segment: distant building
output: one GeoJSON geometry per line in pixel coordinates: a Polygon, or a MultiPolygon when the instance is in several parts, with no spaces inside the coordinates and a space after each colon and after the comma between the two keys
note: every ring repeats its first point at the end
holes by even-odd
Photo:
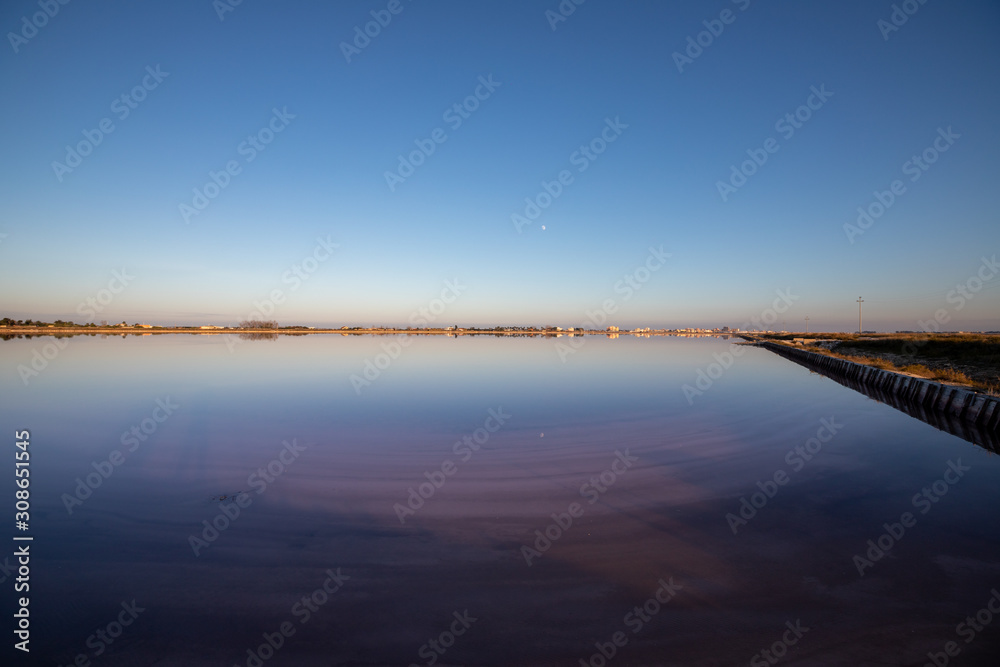
{"type": "Polygon", "coordinates": [[[610,326],[605,329],[609,332],[619,332],[619,327],[615,326],[610,326]]]}

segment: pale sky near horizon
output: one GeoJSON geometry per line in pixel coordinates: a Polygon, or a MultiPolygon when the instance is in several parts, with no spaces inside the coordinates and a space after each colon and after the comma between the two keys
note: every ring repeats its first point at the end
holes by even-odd
{"type": "Polygon", "coordinates": [[[864,329],[914,330],[938,316],[947,330],[1000,330],[1000,248],[997,110],[1000,106],[1000,5],[991,1],[848,0],[836,3],[742,0],[670,2],[446,1],[287,2],[186,0],[100,3],[12,0],[0,6],[0,74],[7,103],[0,107],[0,317],[230,325],[257,311],[287,325],[408,324],[446,292],[451,302],[427,324],[580,326],[594,312],[621,326],[684,327],[739,326],[778,303],[787,308],[773,328],[836,331],[857,329],[858,297],[864,297],[864,329]]]}

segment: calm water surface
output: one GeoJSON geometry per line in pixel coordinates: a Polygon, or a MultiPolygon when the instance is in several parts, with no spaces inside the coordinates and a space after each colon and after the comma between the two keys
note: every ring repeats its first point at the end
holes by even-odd
{"type": "MultiPolygon", "coordinates": [[[[386,366],[382,352],[399,338],[312,336],[226,345],[220,336],[148,336],[123,339],[73,338],[26,387],[17,371],[52,338],[0,342],[1,411],[7,451],[14,452],[15,430],[31,430],[31,660],[67,666],[81,655],[93,665],[677,665],[849,664],[924,665],[954,641],[952,665],[990,665],[1000,652],[1000,618],[980,612],[977,631],[959,623],[986,607],[1000,581],[1000,537],[996,515],[1000,466],[996,455],[889,408],[761,349],[750,348],[700,395],[687,399],[681,388],[731,349],[729,340],[589,338],[562,362],[553,339],[415,338],[386,366]],[[367,360],[385,367],[361,385],[367,360]]],[[[2,482],[7,498],[14,492],[12,455],[2,482]]],[[[6,576],[5,617],[14,612],[11,576],[6,576]]]]}

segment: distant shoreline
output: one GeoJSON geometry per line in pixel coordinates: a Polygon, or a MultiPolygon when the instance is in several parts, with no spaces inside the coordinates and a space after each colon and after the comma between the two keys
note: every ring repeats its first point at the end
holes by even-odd
{"type": "Polygon", "coordinates": [[[332,329],[297,327],[271,329],[230,327],[224,328],[106,326],[93,327],[79,326],[0,326],[0,337],[24,335],[49,335],[53,336],[84,335],[156,335],[175,334],[198,335],[298,335],[321,334],[360,335],[427,335],[466,336],[483,335],[532,336],[576,336],[591,335],[614,336],[622,335],[649,336],[734,336],[739,332],[699,330],[655,330],[647,329],[625,330],[544,329],[530,328],[519,329],[505,328],[490,329],[442,328],[413,329],[385,328],[336,328],[332,329]]]}

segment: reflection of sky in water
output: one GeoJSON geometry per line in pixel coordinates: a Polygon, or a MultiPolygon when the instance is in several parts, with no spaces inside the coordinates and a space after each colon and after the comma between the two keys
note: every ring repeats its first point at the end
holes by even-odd
{"type": "MultiPolygon", "coordinates": [[[[993,504],[998,476],[996,457],[762,350],[750,348],[690,406],[680,388],[730,349],[728,340],[589,338],[562,363],[555,346],[570,339],[417,338],[358,396],[348,379],[398,338],[319,336],[238,343],[231,354],[221,337],[170,336],[103,340],[77,337],[25,388],[15,369],[48,339],[3,342],[0,348],[3,423],[32,430],[35,635],[53,660],[69,662],[121,601],[135,598],[149,609],[100,664],[152,664],[155,655],[171,656],[172,664],[232,664],[289,615],[295,600],[321,586],[326,568],[340,567],[352,578],[269,664],[409,664],[427,638],[444,630],[452,611],[466,609],[480,619],[443,662],[492,664],[576,664],[623,626],[622,615],[652,593],[659,578],[672,576],[686,587],[670,605],[629,641],[621,662],[744,664],[780,635],[785,620],[800,618],[813,628],[797,654],[853,662],[913,649],[913,662],[953,638],[956,622],[981,607],[1000,578],[993,504]],[[908,534],[893,552],[860,579],[850,558],[912,506],[910,498],[959,457],[973,468],[908,534]],[[60,498],[120,446],[119,438],[167,397],[181,406],[69,517],[60,498]],[[253,504],[196,559],[187,538],[220,511],[211,496],[248,490],[253,504]],[[792,480],[734,537],[724,517],[781,468],[792,480]],[[519,550],[572,502],[581,502],[585,514],[529,568],[519,550]],[[393,507],[447,459],[459,470],[402,526],[393,507]],[[292,438],[307,448],[261,495],[248,485],[248,475],[275,458],[292,438]],[[608,469],[624,447],[639,460],[590,506],[580,494],[582,483],[608,469]],[[784,457],[832,417],[844,428],[799,472],[784,457]],[[482,427],[491,407],[513,417],[466,462],[451,449],[456,441],[482,427]]],[[[986,636],[964,651],[964,665],[998,645],[986,636]]]]}

